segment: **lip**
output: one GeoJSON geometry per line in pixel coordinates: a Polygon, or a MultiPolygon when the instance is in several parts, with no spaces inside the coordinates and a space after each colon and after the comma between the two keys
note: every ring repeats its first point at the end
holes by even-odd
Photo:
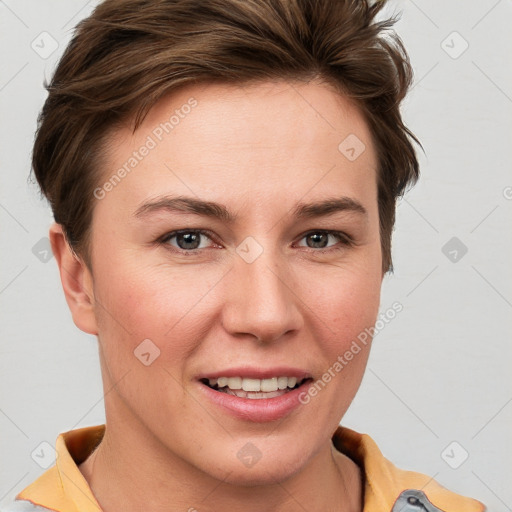
{"type": "Polygon", "coordinates": [[[306,371],[298,368],[284,366],[280,366],[266,369],[244,366],[245,367],[231,368],[210,373],[201,374],[197,376],[197,380],[206,379],[212,379],[222,377],[236,377],[260,379],[284,376],[289,377],[295,377],[299,380],[313,377],[312,375],[306,371]]]}
{"type": "Polygon", "coordinates": [[[214,390],[199,380],[197,382],[201,391],[207,400],[224,412],[238,419],[255,423],[262,423],[275,421],[283,418],[303,404],[299,400],[299,396],[306,392],[313,381],[309,374],[301,370],[280,367],[282,368],[263,369],[245,368],[232,369],[214,373],[201,375],[198,379],[217,378],[221,376],[231,377],[236,376],[261,379],[277,376],[294,376],[300,379],[308,379],[297,388],[277,397],[266,399],[254,399],[242,398],[214,390]]]}

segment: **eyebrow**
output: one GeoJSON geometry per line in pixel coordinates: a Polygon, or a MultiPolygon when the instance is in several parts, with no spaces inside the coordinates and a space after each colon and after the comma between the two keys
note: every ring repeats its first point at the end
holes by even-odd
{"type": "MultiPolygon", "coordinates": [[[[216,218],[229,223],[234,223],[237,219],[237,215],[231,212],[222,204],[214,202],[201,200],[196,198],[184,196],[163,196],[144,203],[136,211],[134,215],[140,218],[145,217],[153,213],[162,211],[190,213],[212,218],[216,218]]],[[[354,198],[344,197],[328,198],[323,200],[310,203],[298,203],[292,210],[292,215],[298,219],[313,218],[330,215],[340,212],[345,212],[354,213],[367,217],[367,211],[363,205],[354,198]]]]}

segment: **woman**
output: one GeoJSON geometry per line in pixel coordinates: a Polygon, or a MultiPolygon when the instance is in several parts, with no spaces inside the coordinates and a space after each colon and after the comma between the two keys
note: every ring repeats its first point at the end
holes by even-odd
{"type": "Polygon", "coordinates": [[[57,439],[57,463],[18,495],[12,510],[111,511],[327,510],[334,511],[483,511],[483,504],[447,491],[423,474],[401,471],[384,458],[371,438],[338,425],[360,386],[369,353],[372,329],[377,317],[382,279],[391,266],[391,241],[396,199],[419,177],[412,133],[404,126],[398,108],[411,82],[410,64],[398,38],[385,33],[392,23],[374,21],[383,3],[323,0],[307,1],[271,0],[151,1],[105,1],[78,28],[55,73],[41,117],[33,155],[34,173],[55,214],[50,238],[73,321],[82,331],[97,336],[105,395],[106,425],[69,431],[57,439]]]}

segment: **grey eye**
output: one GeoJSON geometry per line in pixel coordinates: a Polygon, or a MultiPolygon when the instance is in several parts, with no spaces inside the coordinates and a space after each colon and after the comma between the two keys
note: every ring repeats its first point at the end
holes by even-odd
{"type": "Polygon", "coordinates": [[[329,234],[327,233],[312,233],[314,234],[310,234],[305,237],[308,241],[308,245],[309,247],[318,248],[324,248],[327,246],[329,234]],[[311,244],[309,244],[309,241],[311,241],[311,244]]]}
{"type": "Polygon", "coordinates": [[[199,230],[183,230],[179,231],[175,231],[167,234],[162,241],[163,242],[183,251],[191,251],[208,247],[211,240],[209,236],[206,233],[199,230]]]}
{"type": "Polygon", "coordinates": [[[178,246],[182,249],[195,249],[199,247],[200,243],[200,239],[202,235],[199,233],[188,232],[190,233],[185,233],[179,234],[175,236],[178,246]]]}

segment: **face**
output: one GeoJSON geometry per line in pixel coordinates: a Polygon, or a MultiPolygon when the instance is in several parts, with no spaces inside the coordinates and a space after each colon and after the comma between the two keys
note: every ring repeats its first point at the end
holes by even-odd
{"type": "Polygon", "coordinates": [[[234,482],[260,482],[283,479],[299,471],[325,447],[359,387],[367,360],[369,344],[352,345],[362,331],[375,324],[382,280],[376,177],[377,160],[368,128],[357,109],[325,85],[278,82],[247,86],[210,85],[187,88],[159,101],[134,134],[129,127],[118,129],[111,137],[105,159],[103,181],[96,190],[91,242],[91,284],[95,298],[94,315],[99,339],[105,388],[117,387],[106,395],[107,424],[129,429],[148,445],[163,447],[164,452],[212,476],[234,482]],[[246,456],[260,459],[251,468],[246,456]]]}

